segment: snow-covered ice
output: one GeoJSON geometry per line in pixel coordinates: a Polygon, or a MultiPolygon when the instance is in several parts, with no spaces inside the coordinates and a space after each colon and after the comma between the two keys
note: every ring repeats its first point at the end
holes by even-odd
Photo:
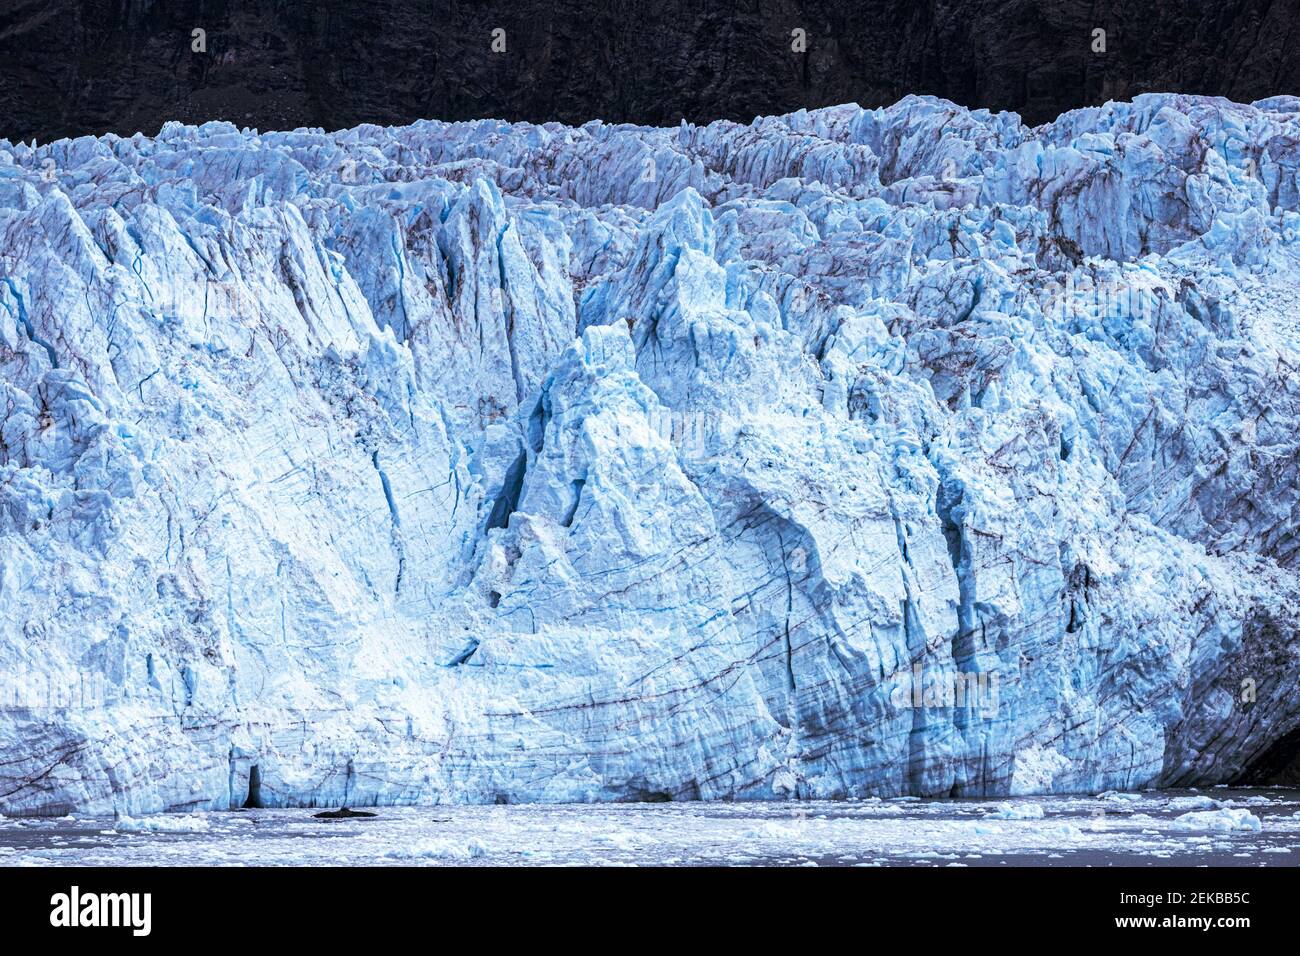
{"type": "MultiPolygon", "coordinates": [[[[1300,375],[1300,99],[1254,103],[1151,94],[1067,114],[1045,127],[920,96],[879,111],[845,106],[736,123],[668,128],[480,122],[264,133],[221,123],[36,145],[0,143],[0,811],[49,814],[379,804],[1026,795],[1230,782],[1300,722],[1297,635],[1300,375]]],[[[994,829],[1035,821],[978,819],[994,829]]],[[[886,821],[908,812],[864,806],[886,821]]]]}

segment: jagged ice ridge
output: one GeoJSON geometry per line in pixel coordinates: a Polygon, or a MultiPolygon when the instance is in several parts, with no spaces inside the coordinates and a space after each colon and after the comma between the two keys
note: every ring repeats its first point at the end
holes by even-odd
{"type": "Polygon", "coordinates": [[[1219,99],[1150,95],[1070,113],[1043,127],[929,98],[672,129],[481,122],[264,133],[220,123],[35,145],[0,143],[0,388],[0,811],[11,813],[425,802],[1029,794],[1233,780],[1299,725],[1297,454],[1300,388],[1300,100],[1280,97],[1246,106],[1219,99]],[[975,701],[924,697],[961,674],[989,678],[975,701]]]}

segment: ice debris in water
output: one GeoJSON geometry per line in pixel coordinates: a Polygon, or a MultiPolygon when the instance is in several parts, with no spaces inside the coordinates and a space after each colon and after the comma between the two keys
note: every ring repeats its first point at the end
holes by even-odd
{"type": "Polygon", "coordinates": [[[8,813],[416,803],[1088,793],[1229,781],[1297,725],[1297,444],[1300,440],[1300,100],[1281,96],[1251,106],[1175,94],[1071,112],[1045,127],[920,96],[877,111],[849,105],[753,121],[655,129],[594,121],[578,128],[491,121],[262,133],[222,123],[0,148],[0,741],[0,808],[8,813]]]}

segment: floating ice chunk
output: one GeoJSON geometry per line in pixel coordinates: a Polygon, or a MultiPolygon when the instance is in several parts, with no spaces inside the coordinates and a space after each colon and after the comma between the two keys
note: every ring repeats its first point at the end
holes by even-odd
{"type": "Polygon", "coordinates": [[[627,831],[615,831],[598,835],[593,840],[598,843],[609,845],[621,850],[635,850],[642,846],[645,841],[640,835],[627,831]]]}
{"type": "Polygon", "coordinates": [[[192,815],[157,814],[139,818],[121,817],[114,822],[114,830],[123,833],[166,833],[199,832],[208,830],[210,825],[206,818],[192,815]]]}
{"type": "Polygon", "coordinates": [[[1189,830],[1248,831],[1259,831],[1263,828],[1260,819],[1245,809],[1226,808],[1212,811],[1195,811],[1183,814],[1174,820],[1172,825],[1176,828],[1189,830]]]}
{"type": "Polygon", "coordinates": [[[1068,822],[1062,822],[1054,826],[1048,828],[1046,832],[1060,840],[1071,842],[1078,840],[1083,839],[1085,835],[1076,825],[1068,822]]]}
{"type": "Polygon", "coordinates": [[[988,814],[986,819],[1017,820],[1038,820],[1044,818],[1044,808],[1038,803],[1003,803],[996,809],[988,814]]]}
{"type": "Polygon", "coordinates": [[[1170,799],[1166,806],[1169,810],[1178,812],[1202,810],[1212,810],[1221,808],[1223,804],[1219,801],[1203,795],[1179,797],[1170,799]]]}
{"type": "Polygon", "coordinates": [[[391,859],[410,860],[467,860],[486,856],[488,851],[485,845],[477,839],[461,840],[447,839],[427,839],[418,841],[409,846],[393,847],[385,852],[384,856],[391,859]]]}

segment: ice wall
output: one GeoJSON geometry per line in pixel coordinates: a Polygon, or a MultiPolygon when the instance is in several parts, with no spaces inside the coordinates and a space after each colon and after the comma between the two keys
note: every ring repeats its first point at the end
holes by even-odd
{"type": "Polygon", "coordinates": [[[1300,99],[1255,103],[1152,94],[1026,129],[1018,119],[913,96],[884,111],[851,106],[703,127],[466,123],[264,133],[221,124],[0,149],[0,813],[408,802],[1009,794],[1229,781],[1299,722],[1300,508],[1300,99]]]}

